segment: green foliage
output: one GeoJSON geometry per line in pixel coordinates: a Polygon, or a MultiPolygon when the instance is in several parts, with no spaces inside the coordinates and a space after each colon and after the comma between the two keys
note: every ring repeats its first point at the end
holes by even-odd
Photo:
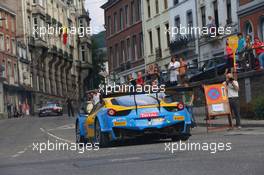
{"type": "Polygon", "coordinates": [[[260,97],[255,98],[252,103],[252,106],[256,119],[264,119],[264,96],[260,96],[260,97]]]}

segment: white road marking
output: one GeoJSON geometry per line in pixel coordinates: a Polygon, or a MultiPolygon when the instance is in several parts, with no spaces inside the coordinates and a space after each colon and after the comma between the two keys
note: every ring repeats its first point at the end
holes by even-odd
{"type": "Polygon", "coordinates": [[[48,131],[57,130],[61,130],[74,129],[75,127],[75,125],[73,124],[69,124],[61,126],[55,128],[49,129],[48,130],[48,131]]]}
{"type": "Polygon", "coordinates": [[[64,141],[65,142],[71,143],[73,142],[66,139],[61,138],[49,132],[42,128],[39,129],[46,134],[47,134],[52,137],[58,140],[64,141]]]}
{"type": "Polygon", "coordinates": [[[14,158],[19,156],[23,154],[27,151],[29,146],[25,147],[24,150],[20,151],[19,151],[15,154],[10,157],[13,157],[14,158]]]}
{"type": "Polygon", "coordinates": [[[108,160],[111,162],[121,162],[125,161],[138,160],[142,158],[138,157],[132,157],[130,158],[124,158],[118,159],[114,159],[108,160]]]}

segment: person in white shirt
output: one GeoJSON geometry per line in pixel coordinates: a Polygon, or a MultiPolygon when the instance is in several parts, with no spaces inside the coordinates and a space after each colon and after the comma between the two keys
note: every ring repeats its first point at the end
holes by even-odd
{"type": "Polygon", "coordinates": [[[227,93],[229,100],[231,110],[233,114],[234,115],[235,115],[236,122],[236,126],[239,128],[241,128],[240,116],[239,109],[239,86],[238,81],[234,80],[233,75],[231,73],[227,73],[226,76],[226,81],[222,83],[226,86],[227,92],[227,93]]]}
{"type": "Polygon", "coordinates": [[[179,74],[180,62],[178,61],[176,61],[176,56],[173,56],[170,63],[169,64],[168,69],[170,73],[170,82],[172,86],[177,85],[178,78],[177,80],[177,78],[179,74]]]}

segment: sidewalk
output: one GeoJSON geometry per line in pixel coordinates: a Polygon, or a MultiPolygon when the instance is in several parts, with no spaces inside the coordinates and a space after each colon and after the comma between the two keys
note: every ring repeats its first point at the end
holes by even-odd
{"type": "MultiPolygon", "coordinates": [[[[243,127],[264,127],[264,120],[254,120],[246,119],[242,118],[241,121],[242,128],[243,127]]],[[[226,124],[228,124],[228,120],[227,116],[225,117],[217,117],[216,119],[212,119],[211,122],[214,126],[228,125],[226,124]]],[[[202,127],[206,127],[206,123],[205,116],[203,116],[199,115],[201,116],[196,116],[196,118],[195,118],[198,125],[198,126],[202,127]]],[[[232,121],[233,123],[234,126],[236,122],[234,118],[233,119],[232,121]]]]}

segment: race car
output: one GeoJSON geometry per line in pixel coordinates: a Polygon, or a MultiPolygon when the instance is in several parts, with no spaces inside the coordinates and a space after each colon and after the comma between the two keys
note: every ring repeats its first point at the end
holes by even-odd
{"type": "Polygon", "coordinates": [[[59,104],[50,102],[38,109],[39,117],[48,116],[54,116],[52,115],[62,116],[63,114],[63,110],[61,106],[59,104]]]}
{"type": "Polygon", "coordinates": [[[76,143],[87,142],[91,142],[99,144],[102,147],[106,147],[111,145],[112,141],[121,140],[128,138],[135,138],[139,136],[148,136],[153,135],[161,137],[171,138],[173,140],[187,140],[190,136],[191,116],[182,102],[167,102],[157,96],[149,94],[136,94],[134,95],[128,95],[113,97],[103,98],[100,103],[95,104],[89,114],[86,111],[87,104],[83,103],[76,119],[76,143]]]}

